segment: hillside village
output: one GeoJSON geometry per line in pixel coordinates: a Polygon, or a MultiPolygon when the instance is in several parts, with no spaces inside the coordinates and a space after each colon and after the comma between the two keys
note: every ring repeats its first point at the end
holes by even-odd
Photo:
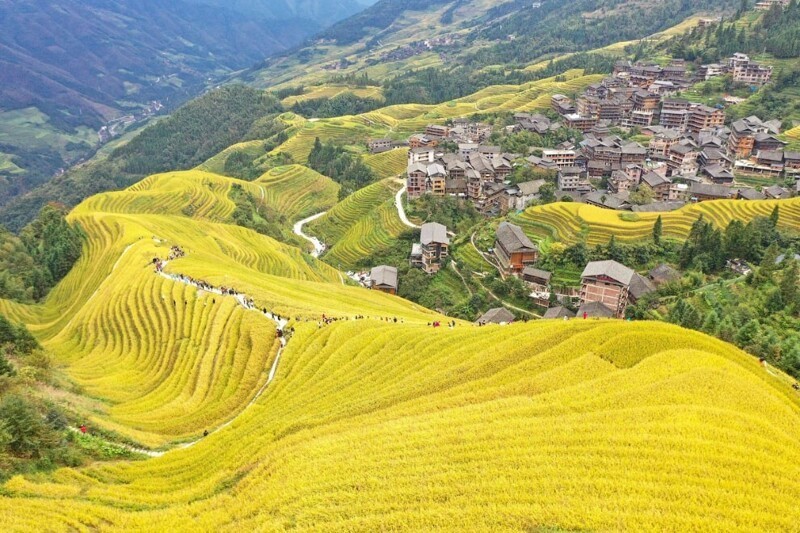
{"type": "MultiPolygon", "coordinates": [[[[618,61],[613,75],[590,87],[574,100],[560,94],[551,96],[551,114],[515,113],[512,124],[497,132],[489,125],[460,118],[445,126],[431,125],[408,140],[407,190],[410,200],[425,194],[469,198],[480,212],[490,217],[521,210],[541,198],[540,190],[549,180],[541,179],[512,184],[507,178],[520,166],[530,167],[555,184],[554,196],[616,210],[641,211],[671,211],[688,203],[719,199],[781,199],[800,194],[800,152],[784,150],[780,121],[750,116],[725,126],[725,111],[675,96],[697,81],[730,74],[735,82],[755,86],[769,82],[773,68],[752,62],[746,55],[736,53],[726,65],[704,65],[690,77],[682,60],[664,66],[618,61]],[[526,131],[542,136],[565,129],[576,133],[574,140],[538,149],[539,155],[502,152],[501,147],[484,144],[495,133],[507,135],[526,131]],[[758,189],[736,182],[737,175],[786,177],[785,187],[777,184],[758,189]],[[631,132],[648,140],[643,143],[631,139],[631,132]]],[[[369,142],[369,149],[375,154],[394,145],[387,139],[369,142]]]]}
{"type": "MultiPolygon", "coordinates": [[[[7,533],[74,530],[157,531],[797,531],[800,514],[800,189],[800,0],[736,0],[569,0],[190,0],[179,9],[222,19],[210,5],[303,14],[327,9],[359,13],[241,75],[251,86],[227,83],[107,147],[79,169],[69,170],[30,203],[17,203],[17,227],[0,230],[0,524],[7,533]]],[[[32,32],[51,55],[59,41],[32,10],[22,8],[20,41],[32,32]]],[[[123,2],[84,0],[127,25],[123,2]]],[[[77,53],[59,65],[77,72],[94,58],[77,53]]],[[[253,40],[252,32],[211,32],[208,37],[234,45],[231,35],[253,40]]],[[[92,41],[80,28],[54,24],[57,34],[92,41]]],[[[56,21],[78,0],[53,0],[56,21]]],[[[162,23],[179,23],[155,4],[148,12],[162,23]]],[[[136,49],[160,51],[146,31],[136,49]]],[[[204,42],[184,39],[181,44],[200,52],[204,42]]],[[[291,20],[280,18],[276,30],[292,32],[291,20]]]]}
{"type": "MultiPolygon", "coordinates": [[[[680,97],[696,83],[727,75],[736,84],[757,89],[771,81],[773,68],[754,61],[745,54],[735,53],[723,64],[703,64],[690,72],[684,60],[673,60],[667,65],[621,60],[616,63],[612,74],[573,98],[559,93],[552,96],[550,108],[546,113],[514,113],[505,126],[464,118],[429,125],[402,144],[387,138],[368,141],[368,150],[375,155],[403,146],[409,147],[405,183],[409,202],[427,196],[456,198],[471,203],[487,220],[526,210],[528,206],[558,201],[578,202],[613,211],[638,213],[675,211],[688,204],[720,199],[749,201],[784,199],[800,195],[800,152],[785,150],[780,121],[751,116],[726,124],[725,109],[680,97]],[[508,153],[492,142],[527,132],[553,144],[528,148],[528,153],[508,153]],[[756,187],[738,181],[738,177],[749,183],[766,177],[766,185],[756,187]],[[520,182],[518,176],[536,178],[520,182]]],[[[682,273],[663,262],[643,276],[616,260],[589,261],[580,276],[580,287],[556,287],[551,281],[554,274],[538,267],[539,248],[519,226],[503,221],[496,230],[494,246],[481,255],[503,275],[516,276],[527,286],[533,305],[543,310],[542,318],[625,318],[626,310],[663,284],[679,279],[682,273]]],[[[420,242],[413,245],[409,257],[410,265],[435,275],[449,256],[452,234],[442,224],[430,223],[422,225],[420,242]]],[[[373,270],[366,285],[397,294],[399,280],[397,268],[383,265],[373,270]]],[[[478,319],[478,324],[511,322],[514,315],[506,308],[494,308],[478,319]]],[[[728,259],[729,271],[746,275],[752,268],[740,258],[728,259]]],[[[718,23],[719,19],[700,19],[701,27],[718,23]]]]}

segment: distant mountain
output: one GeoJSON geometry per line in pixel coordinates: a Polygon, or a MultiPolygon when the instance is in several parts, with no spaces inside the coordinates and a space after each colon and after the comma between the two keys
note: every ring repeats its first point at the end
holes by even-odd
{"type": "MultiPolygon", "coordinates": [[[[381,0],[370,7],[324,30],[317,41],[266,61],[243,79],[265,86],[285,84],[306,85],[317,83],[329,72],[338,77],[368,73],[372,80],[382,82],[433,67],[441,69],[451,78],[463,84],[466,93],[472,92],[477,85],[468,79],[475,74],[484,78],[483,85],[524,81],[516,72],[533,63],[560,55],[598,48],[624,40],[636,40],[666,29],[697,13],[731,13],[741,4],[740,0],[672,0],[646,1],[614,0],[499,0],[381,0]],[[506,80],[496,74],[502,70],[518,77],[506,80]],[[466,68],[454,75],[453,70],[461,67],[466,68]]],[[[416,89],[407,93],[417,94],[416,89]]]]}
{"type": "Polygon", "coordinates": [[[149,101],[160,101],[169,108],[198,94],[208,85],[273,54],[291,48],[332,23],[364,8],[354,0],[135,0],[0,0],[0,204],[50,177],[55,170],[84,155],[98,142],[97,130],[118,116],[142,113],[149,101]]]}
{"type": "Polygon", "coordinates": [[[361,1],[357,0],[185,0],[191,3],[221,7],[250,16],[279,20],[284,19],[297,19],[313,21],[322,26],[327,26],[335,22],[346,18],[362,10],[365,6],[373,4],[376,0],[361,1]]]}

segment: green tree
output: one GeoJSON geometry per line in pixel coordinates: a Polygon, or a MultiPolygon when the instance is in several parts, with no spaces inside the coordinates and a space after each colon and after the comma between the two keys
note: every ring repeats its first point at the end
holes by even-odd
{"type": "Polygon", "coordinates": [[[711,335],[717,335],[720,325],[720,321],[719,316],[716,311],[712,310],[706,315],[702,325],[702,331],[711,335]]]}
{"type": "Polygon", "coordinates": [[[48,449],[54,447],[58,441],[58,435],[46,424],[44,419],[26,399],[17,395],[13,394],[4,397],[0,403],[0,432],[7,433],[11,437],[7,445],[8,449],[12,455],[21,458],[42,458],[48,449]]]}
{"type": "Polygon", "coordinates": [[[779,206],[775,206],[773,210],[770,215],[769,219],[773,227],[777,227],[778,223],[779,223],[780,217],[779,206]]]}
{"type": "Polygon", "coordinates": [[[555,191],[556,189],[554,184],[550,183],[546,183],[540,187],[539,193],[540,199],[542,204],[547,204],[552,203],[556,201],[555,191]]]}
{"type": "Polygon", "coordinates": [[[615,261],[622,262],[625,260],[623,250],[623,248],[617,243],[615,235],[612,235],[609,241],[607,248],[607,256],[611,259],[615,261]]]}
{"type": "Polygon", "coordinates": [[[661,215],[659,215],[653,227],[653,238],[655,245],[659,245],[661,241],[663,230],[663,223],[661,215]]]}
{"type": "Polygon", "coordinates": [[[11,364],[6,355],[0,352],[0,376],[9,375],[14,375],[15,373],[14,367],[11,364]]]}
{"type": "Polygon", "coordinates": [[[787,257],[788,265],[784,270],[780,286],[780,292],[785,305],[792,311],[797,312],[800,308],[800,289],[797,288],[800,283],[800,268],[797,261],[787,257]]]}
{"type": "Polygon", "coordinates": [[[644,205],[652,203],[654,199],[654,193],[651,187],[649,187],[646,183],[642,183],[635,189],[631,192],[629,196],[629,200],[632,204],[637,205],[644,205]]]}

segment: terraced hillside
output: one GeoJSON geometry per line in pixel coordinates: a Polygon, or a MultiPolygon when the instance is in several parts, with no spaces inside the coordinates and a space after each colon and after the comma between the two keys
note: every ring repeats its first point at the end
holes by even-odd
{"type": "Polygon", "coordinates": [[[249,158],[257,159],[267,154],[266,153],[265,145],[263,141],[257,140],[234,144],[197,167],[198,169],[222,175],[226,175],[226,164],[231,156],[235,154],[245,156],[249,158]]]}
{"type": "MultiPolygon", "coordinates": [[[[224,222],[231,207],[227,192],[236,180],[197,171],[152,177],[127,191],[101,195],[84,202],[70,216],[88,235],[83,257],[43,305],[23,306],[0,300],[0,312],[25,322],[52,353],[65,374],[103,405],[87,415],[91,426],[111,429],[134,442],[171,450],[145,461],[102,464],[32,477],[17,476],[0,487],[0,526],[5,531],[85,529],[123,530],[382,529],[461,529],[790,530],[799,521],[800,399],[785,376],[721,341],[661,323],[609,321],[546,321],[502,327],[479,327],[459,322],[454,329],[427,326],[440,316],[396,297],[341,284],[338,272],[296,249],[224,222]],[[237,299],[182,283],[179,274],[236,289],[254,300],[254,307],[285,316],[294,333],[281,353],[274,325],[264,314],[237,304],[237,299]],[[164,257],[177,244],[187,253],[167,263],[164,276],[153,271],[152,256],[164,257]],[[170,448],[170,444],[189,440],[191,445],[170,448]],[[322,316],[339,320],[323,326],[322,316]],[[211,435],[194,441],[207,428],[211,435]]],[[[330,211],[343,219],[329,230],[342,242],[370,211],[354,198],[330,211]]],[[[242,186],[269,189],[282,185],[279,177],[242,186]]],[[[391,182],[382,182],[380,195],[392,192],[391,182]]]]}
{"type": "Polygon", "coordinates": [[[629,242],[651,238],[654,223],[659,216],[663,217],[663,236],[679,239],[686,238],[694,222],[701,216],[723,229],[733,220],[749,221],[757,216],[769,216],[775,207],[779,207],[779,226],[790,229],[797,229],[800,225],[800,198],[785,200],[745,201],[733,200],[722,200],[689,205],[679,210],[666,213],[639,213],[619,212],[571,202],[550,204],[531,208],[520,214],[511,216],[513,221],[523,227],[527,234],[538,240],[553,239],[569,243],[582,239],[591,245],[608,243],[613,234],[618,241],[629,242]]]}
{"type": "Polygon", "coordinates": [[[0,503],[0,524],[10,531],[52,528],[252,530],[290,528],[367,530],[409,528],[660,530],[736,529],[790,530],[797,519],[800,413],[796,393],[745,355],[720,342],[666,325],[599,321],[549,322],[500,328],[461,327],[434,331],[422,324],[349,321],[319,329],[313,324],[300,325],[288,348],[272,387],[232,424],[190,448],[144,462],[59,471],[48,480],[16,478],[5,484],[0,503]]]}
{"type": "Polygon", "coordinates": [[[436,105],[409,104],[390,106],[360,115],[305,121],[295,116],[292,135],[287,141],[274,150],[273,155],[282,152],[290,154],[296,163],[305,163],[317,137],[326,142],[335,142],[347,145],[361,144],[374,137],[388,137],[407,138],[409,134],[424,130],[426,125],[433,122],[442,122],[447,119],[470,116],[479,113],[490,113],[508,111],[541,111],[549,108],[551,94],[579,92],[589,85],[602,79],[603,75],[585,75],[580,69],[564,73],[558,82],[554,77],[519,85],[492,86],[464,98],[436,105]]]}
{"type": "Polygon", "coordinates": [[[364,157],[364,163],[373,170],[380,179],[399,176],[405,173],[407,168],[408,154],[408,150],[400,148],[379,154],[372,154],[364,157]]]}
{"type": "Polygon", "coordinates": [[[297,165],[291,165],[272,169],[255,182],[264,193],[262,197],[266,203],[291,220],[295,221],[329,208],[336,204],[340,186],[331,179],[303,166],[297,165]]]}
{"type": "MultiPolygon", "coordinates": [[[[234,207],[227,194],[236,180],[196,171],[153,176],[126,191],[92,197],[71,214],[71,220],[81,225],[90,237],[79,264],[53,292],[44,306],[24,306],[0,300],[0,313],[25,322],[66,369],[66,374],[90,395],[103,401],[100,411],[86,414],[88,420],[152,447],[183,439],[223,422],[249,402],[260,387],[277,349],[274,324],[245,312],[234,303],[153,275],[152,257],[166,258],[172,245],[180,245],[188,255],[168,265],[183,274],[212,281],[217,286],[260,284],[261,289],[248,289],[260,306],[282,314],[310,318],[318,316],[310,302],[320,297],[319,283],[328,283],[329,313],[361,313],[367,305],[403,315],[409,309],[401,303],[384,302],[380,295],[369,293],[365,300],[342,290],[339,273],[293,248],[227,222],[234,207]],[[214,271],[199,267],[205,263],[214,271]]],[[[259,183],[240,182],[242,186],[287,203],[286,215],[303,210],[279,192],[285,181],[279,174],[259,183]]]]}
{"type": "Polygon", "coordinates": [[[395,206],[395,196],[402,186],[396,181],[388,178],[382,181],[361,189],[338,204],[324,215],[309,225],[309,232],[319,238],[329,247],[323,259],[329,264],[343,268],[353,268],[360,259],[378,250],[386,248],[407,228],[400,219],[395,206]]]}
{"type": "Polygon", "coordinates": [[[380,87],[350,87],[345,85],[331,84],[324,84],[307,88],[301,95],[289,96],[282,100],[282,104],[288,108],[299,102],[320,99],[330,99],[345,94],[349,93],[361,98],[371,98],[380,100],[382,97],[382,91],[380,87]]]}

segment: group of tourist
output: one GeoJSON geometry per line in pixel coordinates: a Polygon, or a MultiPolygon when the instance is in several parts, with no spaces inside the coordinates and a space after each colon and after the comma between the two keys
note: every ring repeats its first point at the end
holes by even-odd
{"type": "Polygon", "coordinates": [[[179,246],[175,245],[170,248],[170,252],[168,256],[168,262],[185,256],[184,250],[179,246]]]}
{"type": "MultiPolygon", "coordinates": [[[[439,321],[433,321],[435,322],[430,322],[427,324],[429,327],[438,328],[442,326],[441,322],[439,321]]],[[[454,320],[447,322],[447,326],[451,329],[455,328],[457,324],[455,320],[454,320]]]]}

